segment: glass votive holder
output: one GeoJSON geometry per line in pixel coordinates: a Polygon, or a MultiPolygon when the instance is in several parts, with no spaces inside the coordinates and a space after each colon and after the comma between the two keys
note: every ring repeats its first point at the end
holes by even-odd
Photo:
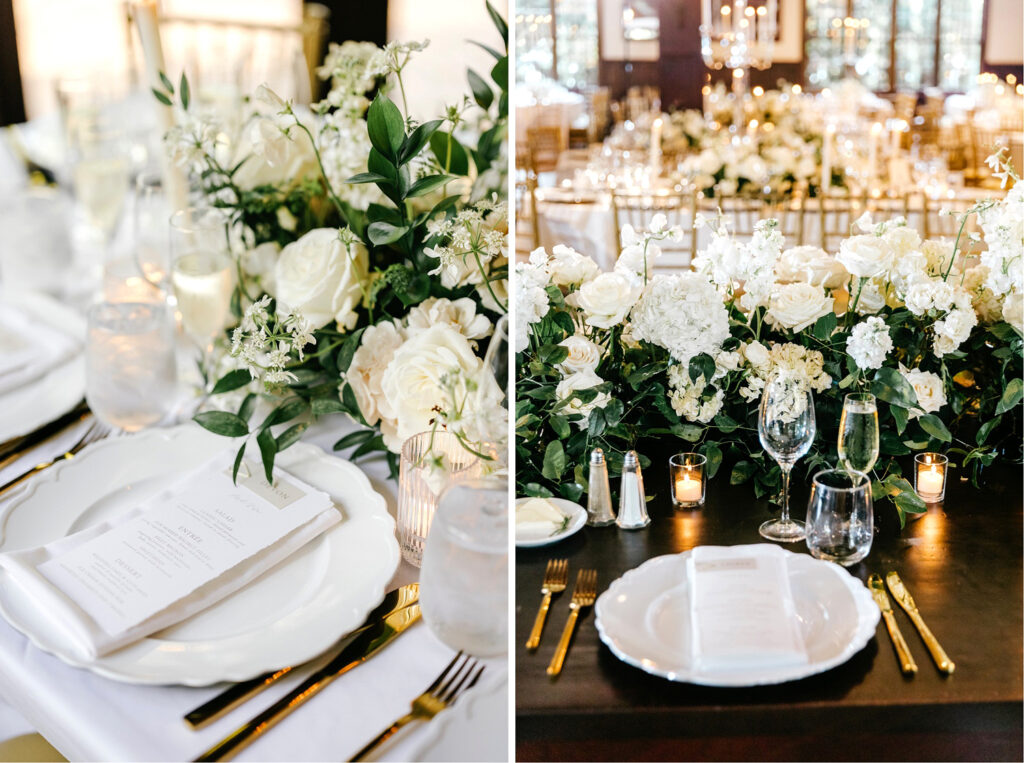
{"type": "Polygon", "coordinates": [[[704,503],[706,487],[706,457],[698,453],[689,452],[674,455],[669,459],[670,469],[670,488],[673,506],[681,509],[701,507],[704,503]]]}
{"type": "Polygon", "coordinates": [[[479,478],[483,472],[482,463],[478,456],[465,448],[454,434],[443,431],[428,431],[412,436],[403,443],[400,461],[397,531],[400,548],[404,559],[415,567],[421,566],[424,549],[441,493],[448,487],[456,483],[479,478]]]}
{"type": "Polygon", "coordinates": [[[939,503],[944,500],[948,462],[948,458],[942,454],[928,452],[915,455],[914,487],[918,495],[924,502],[930,504],[939,503]]]}

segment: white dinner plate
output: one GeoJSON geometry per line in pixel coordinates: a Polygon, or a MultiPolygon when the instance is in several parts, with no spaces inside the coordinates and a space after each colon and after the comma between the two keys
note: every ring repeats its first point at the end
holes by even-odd
{"type": "Polygon", "coordinates": [[[472,761],[476,762],[503,761],[508,760],[508,679],[506,671],[483,681],[468,691],[451,707],[438,715],[429,725],[426,737],[416,748],[410,759],[421,761],[472,761]]]}
{"type": "MultiPolygon", "coordinates": [[[[0,395],[0,442],[27,434],[69,412],[85,397],[85,364],[84,351],[55,366],[50,371],[21,388],[0,395]]],[[[48,325],[75,338],[83,350],[86,334],[86,322],[80,315],[51,297],[37,292],[17,292],[6,290],[0,292],[0,303],[21,309],[34,320],[48,325]]]]}
{"type": "MultiPolygon", "coordinates": [[[[516,546],[524,548],[546,546],[560,541],[578,532],[585,525],[587,518],[587,512],[582,506],[566,499],[556,498],[548,498],[552,503],[560,509],[562,513],[568,516],[569,520],[563,529],[553,534],[545,536],[528,535],[522,536],[516,535],[516,546]]],[[[516,506],[533,499],[529,497],[517,498],[516,506]]]]}
{"type": "MultiPolygon", "coordinates": [[[[0,614],[41,649],[71,664],[113,679],[134,683],[200,686],[222,681],[240,681],[283,666],[300,664],[324,652],[344,634],[359,626],[371,609],[380,602],[401,558],[387,504],[357,467],[307,443],[299,443],[277,455],[277,465],[328,494],[342,513],[342,521],[245,587],[193,617],[103,657],[84,662],[73,655],[52,632],[35,607],[5,573],[0,573],[0,614]]],[[[40,475],[0,513],[0,552],[41,545],[120,514],[173,483],[182,472],[198,467],[238,442],[209,433],[193,423],[169,429],[153,429],[134,435],[100,441],[40,475]]]]}
{"type": "Polygon", "coordinates": [[[862,649],[875,634],[880,612],[863,583],[837,564],[815,559],[808,555],[785,552],[786,564],[800,628],[809,658],[808,664],[735,671],[711,671],[695,669],[690,660],[690,639],[687,553],[656,557],[619,577],[598,599],[595,606],[595,621],[601,639],[618,658],[649,673],[675,681],[711,686],[734,687],[774,684],[799,679],[828,670],[845,662],[862,649]]]}

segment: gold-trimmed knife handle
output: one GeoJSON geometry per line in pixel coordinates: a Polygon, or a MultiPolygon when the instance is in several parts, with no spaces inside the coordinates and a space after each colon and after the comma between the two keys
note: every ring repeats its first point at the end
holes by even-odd
{"type": "Polygon", "coordinates": [[[572,609],[551,662],[546,671],[549,676],[556,676],[560,674],[579,613],[579,607],[571,605],[572,609]]]}
{"type": "Polygon", "coordinates": [[[896,622],[892,611],[883,611],[882,613],[889,634],[899,661],[901,670],[905,674],[916,674],[917,670],[917,666],[910,652],[907,644],[896,622]]]}
{"type": "Polygon", "coordinates": [[[526,649],[535,649],[539,646],[540,640],[552,598],[552,592],[545,593],[539,609],[530,635],[526,644],[526,649]]]}
{"type": "Polygon", "coordinates": [[[953,674],[956,665],[949,658],[936,638],[925,623],[919,612],[915,611],[908,611],[908,615],[913,622],[939,670],[947,674],[953,674]]]}

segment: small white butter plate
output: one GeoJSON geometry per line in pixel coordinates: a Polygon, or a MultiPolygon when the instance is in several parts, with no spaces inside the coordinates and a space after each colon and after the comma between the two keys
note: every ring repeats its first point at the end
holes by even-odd
{"type": "MultiPolygon", "coordinates": [[[[516,546],[524,548],[546,546],[560,541],[578,532],[586,524],[587,513],[584,507],[566,499],[554,498],[547,499],[560,511],[567,516],[568,520],[562,529],[552,534],[521,533],[517,528],[515,540],[516,546]]],[[[516,505],[518,506],[532,499],[528,497],[517,498],[516,505]]]]}

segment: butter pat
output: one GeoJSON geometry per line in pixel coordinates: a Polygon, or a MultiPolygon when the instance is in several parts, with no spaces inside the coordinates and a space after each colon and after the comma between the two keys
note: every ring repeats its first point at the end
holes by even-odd
{"type": "Polygon", "coordinates": [[[550,500],[541,498],[533,498],[516,506],[516,536],[521,537],[525,536],[538,537],[547,537],[562,529],[565,523],[566,517],[550,500]]]}

